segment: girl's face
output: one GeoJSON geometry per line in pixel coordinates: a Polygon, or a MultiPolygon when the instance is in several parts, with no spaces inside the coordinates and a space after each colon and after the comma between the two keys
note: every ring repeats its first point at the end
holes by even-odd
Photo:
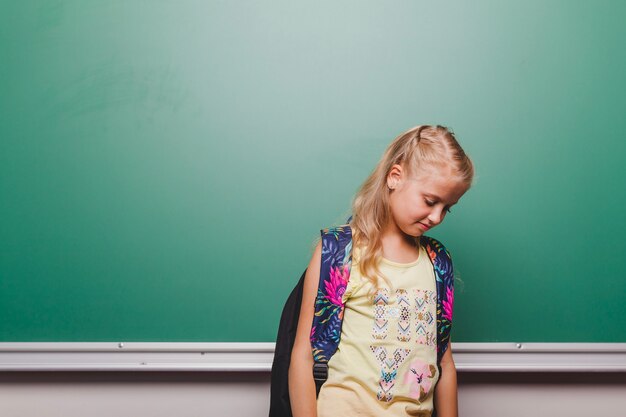
{"type": "Polygon", "coordinates": [[[391,215],[390,226],[392,230],[397,228],[407,235],[418,237],[431,228],[441,223],[452,206],[456,204],[469,187],[453,177],[445,170],[439,168],[430,170],[415,177],[409,178],[406,171],[399,165],[394,165],[387,178],[387,186],[394,189],[390,191],[390,203],[391,215]]]}

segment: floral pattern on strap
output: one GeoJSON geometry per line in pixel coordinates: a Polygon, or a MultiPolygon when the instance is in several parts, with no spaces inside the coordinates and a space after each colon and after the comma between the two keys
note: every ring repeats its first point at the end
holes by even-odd
{"type": "Polygon", "coordinates": [[[452,325],[452,321],[454,300],[454,283],[453,266],[450,254],[447,250],[438,240],[426,236],[422,236],[422,240],[426,243],[426,248],[434,268],[437,292],[437,304],[436,308],[437,320],[437,363],[439,364],[449,345],[450,333],[452,325]]]}
{"type": "Polygon", "coordinates": [[[335,352],[339,342],[345,302],[344,296],[347,286],[350,274],[352,258],[352,236],[350,227],[340,227],[321,229],[322,241],[321,268],[320,273],[320,282],[315,302],[315,310],[310,338],[315,362],[320,363],[326,363],[335,352]]]}

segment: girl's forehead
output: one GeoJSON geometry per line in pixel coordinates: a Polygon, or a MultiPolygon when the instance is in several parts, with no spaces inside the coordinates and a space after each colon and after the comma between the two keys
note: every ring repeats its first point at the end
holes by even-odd
{"type": "Polygon", "coordinates": [[[458,201],[468,188],[466,184],[458,179],[458,177],[435,172],[430,172],[414,177],[412,182],[414,187],[420,192],[436,198],[439,200],[454,204],[458,201]]]}

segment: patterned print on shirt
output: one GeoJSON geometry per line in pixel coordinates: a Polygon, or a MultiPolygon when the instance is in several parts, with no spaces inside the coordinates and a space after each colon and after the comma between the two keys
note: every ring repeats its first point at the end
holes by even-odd
{"type": "Polygon", "coordinates": [[[423,402],[428,396],[431,390],[436,370],[434,365],[425,363],[419,359],[416,359],[410,363],[409,371],[405,373],[404,383],[409,386],[409,395],[419,402],[423,402]]]}
{"type": "Polygon", "coordinates": [[[407,290],[403,289],[396,290],[397,302],[400,309],[398,323],[398,331],[397,340],[407,342],[411,340],[410,333],[411,333],[410,328],[411,328],[410,323],[411,318],[410,315],[410,298],[408,294],[407,290]]]}
{"type": "Polygon", "coordinates": [[[374,322],[372,332],[372,337],[377,340],[381,340],[386,338],[388,330],[388,308],[389,300],[388,289],[382,288],[377,290],[374,299],[374,322]]]}
{"type": "Polygon", "coordinates": [[[437,298],[436,291],[418,289],[414,289],[415,304],[416,330],[416,343],[431,346],[436,346],[436,321],[432,311],[436,308],[437,298]]]}
{"type": "Polygon", "coordinates": [[[381,368],[381,377],[379,381],[379,387],[377,395],[378,400],[388,402],[393,399],[393,394],[392,390],[394,386],[397,375],[397,371],[399,366],[407,357],[411,351],[410,349],[405,349],[399,348],[395,349],[393,356],[389,357],[387,350],[384,346],[375,346],[371,345],[370,348],[372,352],[375,356],[381,368]]]}

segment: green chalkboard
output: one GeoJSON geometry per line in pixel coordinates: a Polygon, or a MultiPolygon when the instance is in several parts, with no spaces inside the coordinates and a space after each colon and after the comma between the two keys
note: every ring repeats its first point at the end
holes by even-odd
{"type": "Polygon", "coordinates": [[[450,125],[478,168],[475,186],[432,235],[446,243],[453,256],[457,272],[454,342],[626,342],[625,190],[626,122],[626,3],[615,1],[356,1],[150,1],[17,0],[0,2],[0,342],[87,341],[274,342],[282,304],[306,267],[320,229],[346,220],[352,197],[395,135],[419,123],[450,125]]]}

